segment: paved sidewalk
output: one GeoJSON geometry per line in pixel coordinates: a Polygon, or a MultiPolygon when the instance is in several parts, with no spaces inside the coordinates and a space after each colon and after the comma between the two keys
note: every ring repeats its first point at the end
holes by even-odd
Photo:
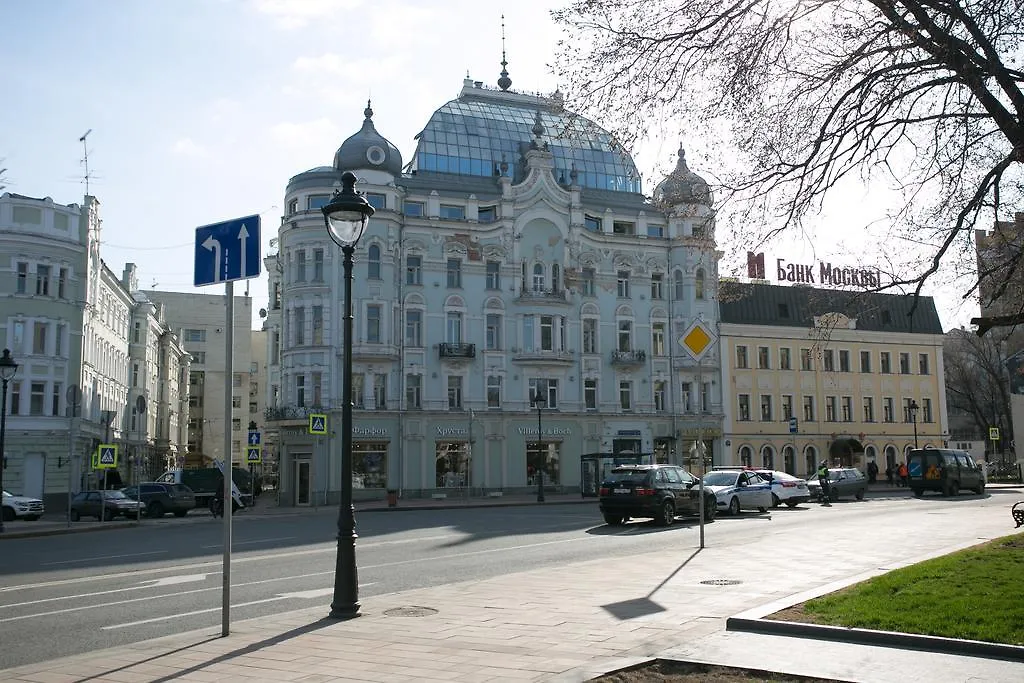
{"type": "MultiPolygon", "coordinates": [[[[899,543],[871,544],[856,532],[856,514],[836,519],[838,530],[824,555],[792,528],[773,535],[793,552],[783,560],[763,538],[772,531],[767,517],[717,522],[709,527],[707,549],[696,551],[696,528],[683,525],[662,531],[635,524],[621,533],[650,533],[659,542],[640,557],[601,559],[473,581],[365,598],[360,619],[339,622],[325,619],[329,595],[321,607],[233,624],[231,637],[219,638],[217,628],[1,671],[0,681],[77,681],[305,681],[582,681],[605,672],[660,656],[761,668],[841,680],[1024,681],[1024,664],[995,660],[723,631],[726,618],[750,608],[799,595],[812,588],[842,582],[978,543],[980,538],[1011,533],[1002,511],[993,507],[969,509],[958,515],[923,516],[913,550],[899,543]],[[715,527],[731,523],[746,525],[726,546],[716,546],[715,527]]],[[[881,521],[875,532],[885,537],[898,532],[881,521]]],[[[830,514],[832,509],[804,514],[830,514]]]]}

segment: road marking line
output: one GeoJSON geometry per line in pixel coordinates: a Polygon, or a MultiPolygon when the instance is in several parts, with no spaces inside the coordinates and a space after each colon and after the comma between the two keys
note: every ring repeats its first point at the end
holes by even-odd
{"type": "Polygon", "coordinates": [[[18,607],[51,602],[100,596],[123,592],[143,590],[184,583],[186,578],[197,580],[192,578],[202,576],[204,581],[206,576],[212,576],[212,574],[205,574],[201,575],[192,575],[188,577],[165,577],[161,579],[144,580],[142,585],[75,595],[66,595],[23,602],[0,605],[0,609],[18,607]]]}
{"type": "Polygon", "coordinates": [[[87,562],[99,560],[125,558],[168,553],[167,549],[166,550],[154,551],[139,553],[106,556],[87,558],[78,558],[70,560],[66,560],[41,563],[41,566],[48,566],[87,562]]]}
{"type": "MultiPolygon", "coordinates": [[[[247,541],[233,541],[232,547],[242,545],[249,544],[266,543],[279,541],[290,540],[297,538],[293,536],[291,537],[285,537],[266,539],[262,539],[247,541]]],[[[204,549],[222,548],[224,543],[220,543],[218,544],[199,546],[204,549]]]]}

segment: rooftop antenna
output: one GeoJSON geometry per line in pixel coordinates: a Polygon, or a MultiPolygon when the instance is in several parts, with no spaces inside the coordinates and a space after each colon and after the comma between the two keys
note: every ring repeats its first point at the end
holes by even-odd
{"type": "Polygon", "coordinates": [[[85,174],[84,178],[86,195],[90,195],[90,175],[88,161],[88,149],[86,139],[93,129],[88,129],[79,139],[83,144],[84,156],[83,161],[85,169],[85,174]]]}
{"type": "Polygon", "coordinates": [[[500,77],[497,82],[502,91],[507,91],[511,85],[512,82],[507,71],[507,64],[505,44],[505,29],[504,16],[502,13],[501,18],[501,30],[502,52],[502,59],[501,63],[502,69],[500,73],[500,77]]]}

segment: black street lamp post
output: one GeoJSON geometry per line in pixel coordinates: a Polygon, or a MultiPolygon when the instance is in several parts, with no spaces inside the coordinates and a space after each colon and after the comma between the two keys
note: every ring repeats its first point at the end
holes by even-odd
{"type": "MultiPolygon", "coordinates": [[[[3,484],[3,473],[6,466],[6,457],[4,448],[6,424],[8,383],[15,375],[19,366],[10,355],[9,349],[4,349],[0,358],[0,381],[2,381],[2,400],[0,400],[0,496],[2,496],[3,484]]],[[[0,533],[4,532],[3,518],[0,514],[0,533]]]]}
{"type": "Polygon", "coordinates": [[[355,191],[356,176],[349,171],[342,174],[342,190],[335,190],[330,203],[322,207],[326,228],[331,239],[341,248],[344,258],[344,298],[345,308],[343,332],[343,372],[341,462],[341,495],[338,521],[337,550],[333,597],[330,614],[331,618],[346,619],[359,616],[358,582],[355,546],[357,537],[352,496],[352,356],[353,308],[352,303],[353,257],[356,245],[374,211],[363,195],[355,191]]]}
{"type": "Polygon", "coordinates": [[[919,407],[915,400],[912,399],[908,409],[913,424],[914,436],[914,448],[918,449],[918,440],[917,423],[916,418],[919,407]]]}
{"type": "Polygon", "coordinates": [[[534,394],[533,404],[537,411],[538,431],[537,440],[538,462],[536,471],[537,483],[537,502],[541,503],[545,502],[544,491],[544,476],[546,457],[542,436],[542,410],[546,405],[546,400],[538,390],[534,394]]]}

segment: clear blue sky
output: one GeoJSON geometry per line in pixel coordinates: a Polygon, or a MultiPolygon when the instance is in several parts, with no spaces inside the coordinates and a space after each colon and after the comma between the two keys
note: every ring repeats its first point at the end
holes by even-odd
{"type": "MultiPolygon", "coordinates": [[[[371,95],[378,130],[398,146],[407,162],[414,149],[414,138],[436,108],[456,97],[466,74],[493,85],[499,73],[501,12],[504,6],[509,67],[515,90],[552,92],[560,83],[548,70],[560,33],[548,17],[553,0],[518,0],[514,4],[459,0],[50,0],[42,2],[0,1],[0,61],[4,75],[0,97],[0,157],[7,191],[68,203],[80,202],[84,193],[81,135],[87,131],[92,193],[101,201],[104,223],[102,256],[116,273],[126,261],[137,263],[142,287],[191,292],[194,227],[256,212],[263,216],[263,247],[276,234],[287,178],[308,168],[330,164],[340,142],[359,129],[366,100],[371,95]]],[[[677,140],[649,140],[634,153],[647,193],[673,163],[677,140]]],[[[795,237],[767,252],[793,260],[829,254],[831,244],[849,233],[834,222],[811,241],[795,237]]],[[[863,206],[863,193],[858,192],[832,213],[843,217],[863,206]]],[[[251,282],[255,308],[267,305],[263,279],[251,282]]],[[[702,154],[687,154],[695,171],[714,160],[702,154]]],[[[963,311],[943,314],[947,326],[965,315],[963,311]]],[[[689,147],[716,153],[701,141],[684,141],[689,147]]]]}

